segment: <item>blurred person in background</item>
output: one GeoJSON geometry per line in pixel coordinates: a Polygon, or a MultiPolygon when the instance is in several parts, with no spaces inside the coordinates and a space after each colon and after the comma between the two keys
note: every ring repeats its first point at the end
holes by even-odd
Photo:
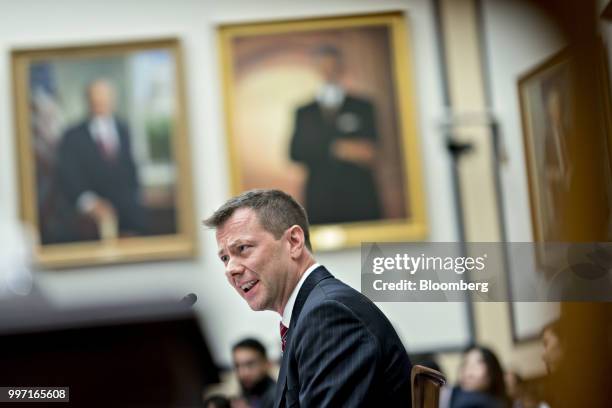
{"type": "Polygon", "coordinates": [[[290,150],[290,159],[304,164],[308,171],[305,187],[305,206],[311,224],[322,224],[373,220],[380,219],[382,215],[381,207],[373,173],[373,167],[376,162],[378,133],[375,121],[375,112],[373,104],[368,100],[348,94],[342,83],[344,67],[342,53],[338,48],[329,45],[318,48],[314,53],[315,63],[324,83],[317,93],[315,100],[296,109],[294,130],[290,150]]]}
{"type": "Polygon", "coordinates": [[[542,358],[545,364],[549,374],[555,373],[558,369],[563,357],[563,347],[559,321],[553,321],[547,325],[542,329],[540,337],[543,348],[542,358]]]}
{"type": "Polygon", "coordinates": [[[488,348],[481,346],[472,346],[465,351],[459,374],[459,384],[453,389],[450,401],[449,408],[509,408],[510,404],[507,397],[502,368],[496,355],[488,348]]]}
{"type": "MultiPolygon", "coordinates": [[[[98,226],[108,222],[116,223],[119,235],[137,235],[145,232],[145,213],[140,198],[140,186],[137,173],[137,168],[132,155],[130,136],[127,125],[115,115],[115,102],[116,92],[110,81],[103,79],[96,79],[87,86],[87,97],[89,109],[89,116],[66,131],[63,136],[58,149],[57,172],[58,188],[73,210],[94,220],[98,226]]],[[[95,239],[101,237],[85,233],[77,224],[74,240],[95,239]]]]}
{"type": "Polygon", "coordinates": [[[268,359],[266,350],[262,343],[255,339],[251,338],[247,338],[234,345],[232,355],[237,377],[241,388],[242,393],[240,397],[232,400],[232,408],[272,408],[274,404],[276,382],[269,376],[270,364],[268,359]]]}
{"type": "Polygon", "coordinates": [[[564,348],[564,341],[561,332],[561,324],[559,320],[554,320],[543,327],[540,334],[540,338],[543,348],[542,355],[542,359],[545,363],[548,374],[545,383],[544,398],[546,402],[542,404],[545,407],[555,407],[562,406],[563,402],[559,399],[559,395],[555,390],[557,387],[556,383],[562,380],[563,376],[559,376],[563,364],[564,348]]]}

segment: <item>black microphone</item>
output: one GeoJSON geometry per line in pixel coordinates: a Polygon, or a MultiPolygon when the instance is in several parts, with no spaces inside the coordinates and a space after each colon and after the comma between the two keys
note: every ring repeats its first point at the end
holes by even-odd
{"type": "Polygon", "coordinates": [[[193,293],[189,293],[184,297],[182,299],[179,303],[184,306],[189,307],[193,306],[197,301],[197,295],[193,293]]]}

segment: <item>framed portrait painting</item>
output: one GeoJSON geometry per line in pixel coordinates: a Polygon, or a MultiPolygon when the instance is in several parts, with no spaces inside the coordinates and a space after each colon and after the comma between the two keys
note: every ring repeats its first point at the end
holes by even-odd
{"type": "Polygon", "coordinates": [[[353,16],[219,26],[219,44],[224,85],[225,109],[233,194],[256,188],[278,188],[294,196],[307,210],[312,230],[313,245],[319,249],[331,249],[358,245],[364,241],[395,241],[424,239],[427,233],[414,95],[414,77],[408,30],[402,12],[353,16]]]}
{"type": "Polygon", "coordinates": [[[12,55],[16,130],[19,165],[20,207],[23,220],[32,226],[37,235],[36,258],[42,267],[61,267],[188,257],[194,254],[193,216],[181,52],[178,39],[160,39],[148,41],[53,48],[13,50],[12,55]]]}
{"type": "Polygon", "coordinates": [[[538,265],[543,272],[555,270],[565,255],[554,251],[557,247],[546,243],[567,241],[572,222],[558,220],[570,220],[571,203],[570,194],[572,184],[575,180],[575,171],[570,148],[572,140],[574,121],[572,102],[572,88],[569,53],[562,51],[542,63],[521,77],[518,83],[529,188],[534,241],[538,243],[536,252],[538,265]]]}

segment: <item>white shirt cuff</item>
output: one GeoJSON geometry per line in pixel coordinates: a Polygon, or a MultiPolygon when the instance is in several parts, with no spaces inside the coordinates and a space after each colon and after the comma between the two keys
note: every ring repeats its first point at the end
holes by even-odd
{"type": "Polygon", "coordinates": [[[94,207],[96,202],[99,198],[97,194],[91,191],[86,191],[81,194],[77,200],[77,207],[79,211],[83,213],[87,213],[91,211],[94,207]]]}

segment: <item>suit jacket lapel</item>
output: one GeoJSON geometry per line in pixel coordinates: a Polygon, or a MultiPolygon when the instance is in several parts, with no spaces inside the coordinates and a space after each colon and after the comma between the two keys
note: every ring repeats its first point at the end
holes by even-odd
{"type": "Polygon", "coordinates": [[[297,323],[301,311],[308,297],[313,289],[321,280],[332,277],[331,273],[324,267],[320,266],[311,273],[305,281],[300,290],[296,299],[291,316],[291,320],[286,342],[287,346],[282,358],[277,384],[275,403],[275,408],[284,407],[284,397],[286,385],[286,378],[288,362],[289,358],[288,357],[289,352],[292,348],[292,337],[293,329],[297,323]]]}
{"type": "Polygon", "coordinates": [[[286,353],[283,353],[276,389],[275,403],[274,406],[275,408],[284,407],[284,398],[286,383],[286,373],[288,362],[288,358],[286,358],[286,353]]]}
{"type": "Polygon", "coordinates": [[[321,280],[332,277],[331,273],[323,266],[319,266],[310,274],[301,287],[293,307],[291,318],[290,327],[288,333],[287,345],[290,347],[290,337],[292,333],[292,328],[296,325],[303,307],[309,295],[314,288],[321,280]]]}

